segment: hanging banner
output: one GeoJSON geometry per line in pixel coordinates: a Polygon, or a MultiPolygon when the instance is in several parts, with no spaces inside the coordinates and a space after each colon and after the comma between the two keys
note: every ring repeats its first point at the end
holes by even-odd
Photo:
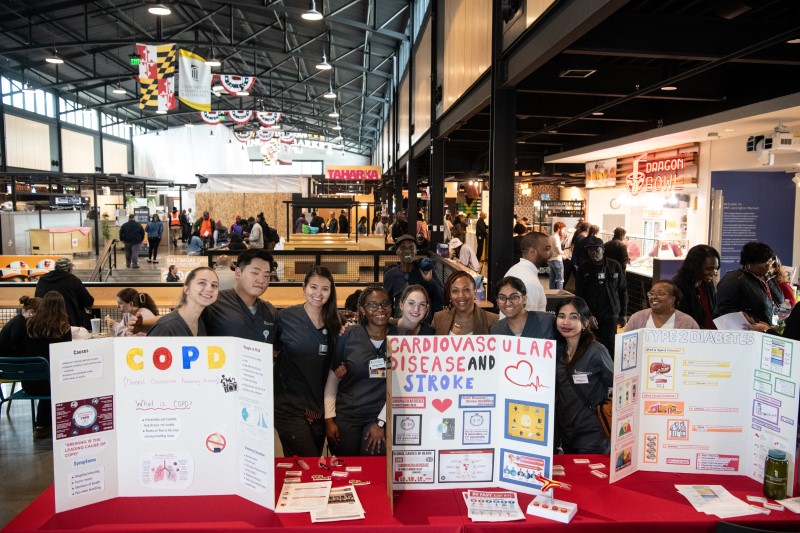
{"type": "Polygon", "coordinates": [[[286,144],[292,145],[295,144],[297,135],[296,133],[294,133],[284,132],[280,134],[280,139],[279,139],[281,143],[286,144]]]}
{"type": "Polygon", "coordinates": [[[226,112],[233,122],[240,125],[247,124],[252,119],[254,112],[245,110],[232,110],[226,112]]]}
{"type": "Polygon", "coordinates": [[[263,126],[268,127],[276,125],[279,123],[282,117],[282,113],[278,112],[267,112],[259,111],[255,113],[258,120],[263,126]]]}
{"type": "Polygon", "coordinates": [[[236,95],[241,92],[249,92],[256,80],[256,77],[232,75],[218,75],[219,82],[226,92],[232,95],[236,95]]]}
{"type": "Polygon", "coordinates": [[[240,142],[245,143],[252,139],[253,139],[255,132],[249,131],[234,131],[233,133],[235,138],[240,142]]]}
{"type": "Polygon", "coordinates": [[[204,58],[182,48],[179,52],[179,100],[186,106],[202,111],[211,111],[211,92],[210,87],[212,75],[210,67],[206,65],[204,58]]]}
{"type": "Polygon", "coordinates": [[[608,187],[616,187],[617,158],[603,160],[587,162],[585,166],[585,184],[586,188],[608,187]]]}
{"type": "Polygon", "coordinates": [[[381,167],[377,166],[327,166],[325,170],[326,179],[334,181],[379,181],[381,178],[381,167]]]}
{"type": "Polygon", "coordinates": [[[200,115],[204,122],[211,125],[217,125],[221,123],[223,116],[222,112],[216,111],[211,111],[207,112],[203,111],[205,112],[200,112],[200,115]]]}
{"type": "Polygon", "coordinates": [[[146,109],[162,111],[168,111],[176,108],[174,77],[176,68],[176,48],[174,44],[154,45],[137,44],[136,45],[137,52],[141,58],[138,80],[140,84],[140,109],[146,109]]]}
{"type": "Polygon", "coordinates": [[[263,142],[267,142],[273,139],[274,135],[274,133],[269,131],[263,130],[259,130],[257,135],[258,135],[259,140],[263,142]]]}

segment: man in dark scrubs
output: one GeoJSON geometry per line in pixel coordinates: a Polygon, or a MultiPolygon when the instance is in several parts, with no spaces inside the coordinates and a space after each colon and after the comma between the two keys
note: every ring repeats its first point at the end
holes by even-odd
{"type": "Polygon", "coordinates": [[[274,261],[271,255],[266,249],[249,249],[239,254],[235,271],[236,281],[233,289],[220,291],[217,301],[205,309],[202,318],[209,336],[234,336],[272,344],[275,338],[276,331],[277,311],[273,305],[261,299],[269,286],[271,267],[274,261]]]}

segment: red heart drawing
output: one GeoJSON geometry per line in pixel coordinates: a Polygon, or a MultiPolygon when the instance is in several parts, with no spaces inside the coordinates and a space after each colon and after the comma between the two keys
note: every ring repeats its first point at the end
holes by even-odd
{"type": "Polygon", "coordinates": [[[505,370],[505,377],[512,383],[519,386],[526,387],[530,385],[533,372],[533,367],[528,361],[522,360],[517,363],[517,366],[508,366],[505,370]]]}
{"type": "Polygon", "coordinates": [[[439,399],[434,399],[431,403],[433,407],[439,411],[439,412],[443,413],[452,406],[453,401],[450,399],[441,400],[439,399]]]}

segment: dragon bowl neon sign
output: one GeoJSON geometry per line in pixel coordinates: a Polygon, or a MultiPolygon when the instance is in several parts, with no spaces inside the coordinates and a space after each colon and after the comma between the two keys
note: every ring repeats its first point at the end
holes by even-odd
{"type": "Polygon", "coordinates": [[[685,168],[685,157],[677,157],[647,162],[647,154],[643,154],[633,159],[633,169],[626,177],[626,187],[634,197],[640,192],[667,192],[683,190],[683,179],[682,172],[685,168]]]}

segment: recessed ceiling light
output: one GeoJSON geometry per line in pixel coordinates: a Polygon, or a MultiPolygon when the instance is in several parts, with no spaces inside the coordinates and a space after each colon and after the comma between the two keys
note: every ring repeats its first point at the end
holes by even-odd
{"type": "Polygon", "coordinates": [[[592,116],[604,116],[605,113],[601,111],[596,111],[591,113],[592,116]]]}
{"type": "Polygon", "coordinates": [[[800,38],[797,38],[793,39],[786,41],[787,44],[800,44],[800,38]]]}
{"type": "Polygon", "coordinates": [[[663,91],[673,91],[677,90],[677,88],[676,86],[672,86],[669,85],[661,87],[662,92],[663,91]]]}
{"type": "Polygon", "coordinates": [[[148,7],[148,12],[155,15],[160,16],[166,16],[171,14],[171,10],[165,5],[158,3],[160,4],[155,4],[148,7]]]}

